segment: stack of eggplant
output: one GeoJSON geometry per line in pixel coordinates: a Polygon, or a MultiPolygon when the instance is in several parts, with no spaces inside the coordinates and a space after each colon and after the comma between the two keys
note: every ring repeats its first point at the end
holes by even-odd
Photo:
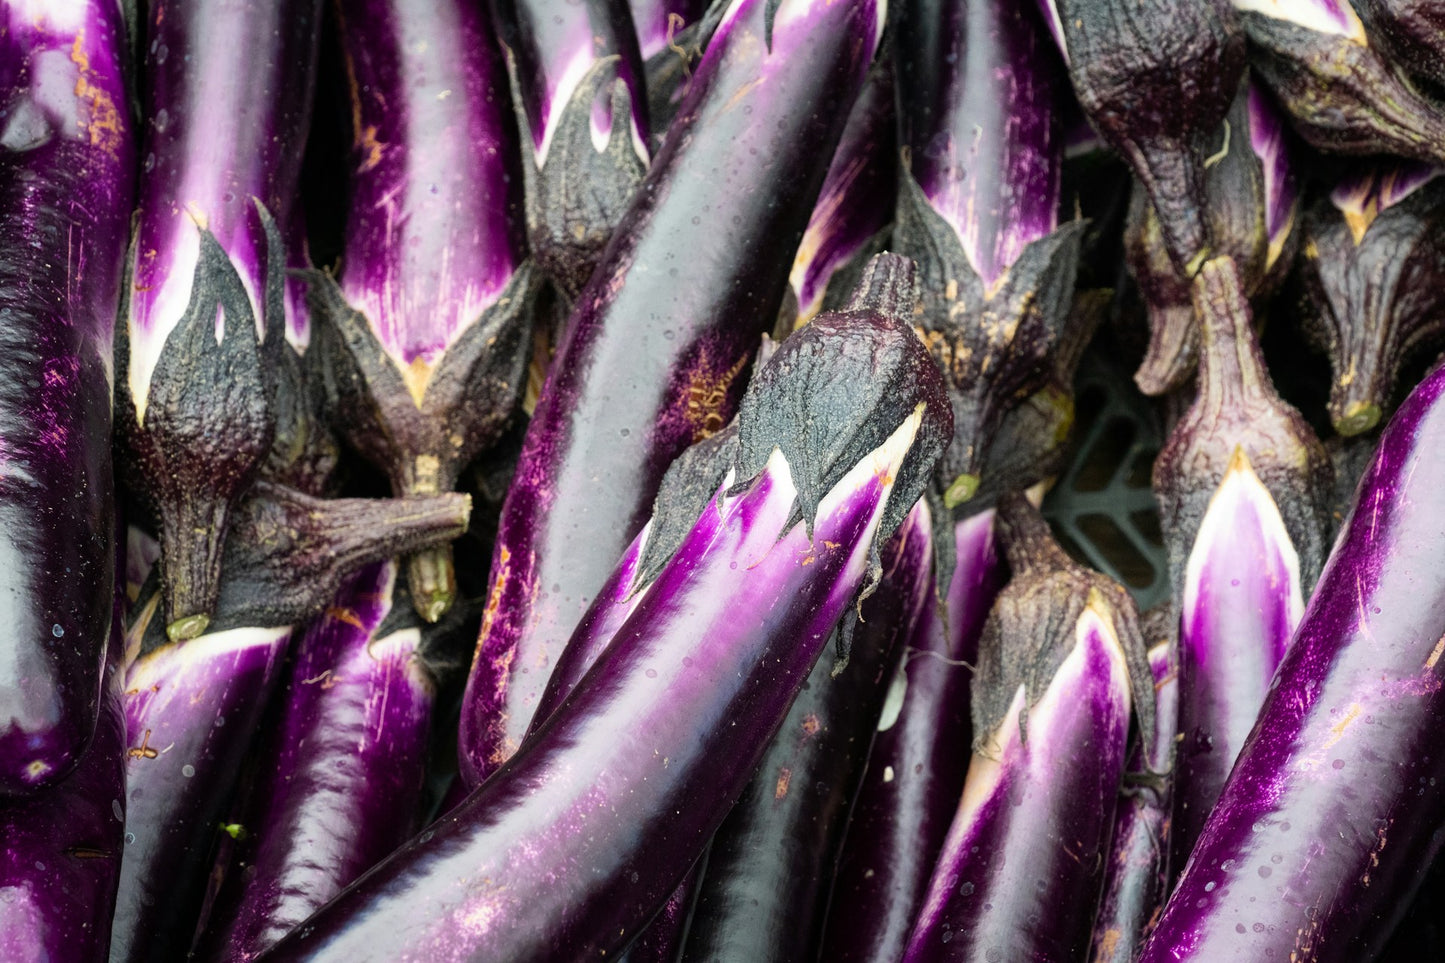
{"type": "Polygon", "coordinates": [[[0,0],[0,601],[0,959],[7,961],[938,961],[1417,960],[1445,956],[1435,905],[1445,881],[1445,486],[1445,246],[1445,1],[1411,0],[260,0],[0,0]],[[1087,567],[1049,528],[1049,488],[1071,459],[1075,372],[1088,352],[1133,377],[1168,433],[1152,469],[1171,598],[1142,614],[1122,580],[1087,567]]]}

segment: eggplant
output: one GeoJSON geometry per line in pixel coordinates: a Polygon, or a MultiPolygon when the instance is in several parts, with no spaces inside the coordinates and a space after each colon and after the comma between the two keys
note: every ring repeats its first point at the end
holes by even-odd
{"type": "Polygon", "coordinates": [[[133,191],[134,144],[124,72],[124,27],[115,4],[99,0],[50,8],[27,3],[6,3],[0,56],[0,218],[7,240],[0,264],[0,521],[8,634],[0,645],[0,798],[24,795],[57,782],[75,767],[97,727],[114,576],[114,509],[110,440],[111,342],[133,191]]]}
{"type": "Polygon", "coordinates": [[[1371,960],[1405,909],[1443,839],[1439,829],[1445,817],[1445,758],[1438,750],[1438,734],[1445,721],[1440,639],[1445,633],[1445,571],[1440,565],[1445,492],[1438,480],[1445,467],[1445,367],[1436,366],[1405,400],[1389,424],[1257,718],[1157,927],[1142,951],[1141,963],[1233,959],[1371,960]]]}
{"type": "Polygon", "coordinates": [[[44,963],[51,960],[102,961],[106,959],[119,874],[125,817],[125,723],[120,700],[121,679],[122,623],[118,605],[112,622],[99,715],[94,738],[75,769],[61,782],[29,796],[0,802],[0,913],[0,957],[14,963],[44,963]]]}
{"type": "Polygon", "coordinates": [[[1362,0],[1358,5],[1358,14],[1368,27],[1368,34],[1386,53],[1389,59],[1401,65],[1412,75],[1438,85],[1445,85],[1445,6],[1437,0],[1362,0]]]}
{"type": "Polygon", "coordinates": [[[1231,258],[1207,261],[1193,283],[1202,344],[1196,399],[1173,430],[1154,464],[1154,485],[1170,562],[1173,596],[1179,616],[1179,741],[1173,797],[1172,845],[1182,867],[1250,729],[1326,555],[1331,528],[1332,470],[1327,453],[1299,413],[1275,394],[1256,341],[1240,272],[1231,258]]]}
{"type": "MultiPolygon", "coordinates": [[[[1206,218],[1210,224],[1218,253],[1232,256],[1241,273],[1247,294],[1258,304],[1268,298],[1280,285],[1293,262],[1298,236],[1299,189],[1289,159],[1285,123],[1268,95],[1255,81],[1245,81],[1218,135],[1218,146],[1205,173],[1206,218]]],[[[1176,270],[1165,248],[1156,216],[1141,185],[1136,181],[1124,235],[1125,255],[1149,313],[1150,344],[1134,380],[1146,395],[1159,395],[1178,389],[1192,376],[1198,355],[1199,333],[1191,297],[1191,282],[1176,270]]]]}
{"type": "Polygon", "coordinates": [[[994,513],[990,508],[953,524],[951,537],[955,560],[943,605],[929,604],[920,614],[891,683],[842,846],[827,915],[821,958],[840,962],[900,959],[963,788],[970,744],[969,694],[980,631],[1001,583],[994,546],[994,513]]]}
{"type": "Polygon", "coordinates": [[[522,135],[528,243],[536,262],[570,300],[580,292],[648,168],[650,139],[642,58],[626,0],[587,0],[559,5],[545,0],[492,0],[498,32],[507,54],[522,135]]]}
{"type": "Polygon", "coordinates": [[[1357,155],[1392,154],[1424,162],[1445,162],[1445,119],[1440,102],[1418,88],[1365,27],[1350,0],[1233,0],[1241,28],[1250,40],[1250,62],[1289,113],[1295,130],[1312,146],[1326,152],[1357,155]]]}
{"type": "Polygon", "coordinates": [[[441,951],[455,958],[530,960],[594,957],[621,949],[663,905],[741,793],[843,613],[882,573],[877,553],[916,502],[948,435],[950,414],[940,375],[904,321],[917,293],[911,263],[885,254],[874,263],[849,311],[821,316],[789,339],[751,381],[739,415],[739,449],[732,473],[702,512],[720,514],[723,522],[689,534],[592,670],[517,754],[462,804],[337,897],[261,959],[389,959],[441,951]],[[552,870],[563,865],[587,869],[559,876],[552,870]]]}
{"type": "MultiPolygon", "coordinates": [[[[974,749],[963,791],[902,959],[908,963],[935,960],[1076,959],[1087,951],[1124,765],[1132,705],[1141,731],[1153,734],[1153,688],[1133,601],[1122,586],[1069,560],[1050,533],[1046,522],[1021,494],[1010,494],[999,501],[997,523],[1012,577],[996,601],[983,630],[972,702],[974,749]]],[[[1148,766],[1158,768],[1150,745],[1148,766]]]]}
{"type": "Polygon", "coordinates": [[[244,839],[226,872],[196,957],[226,961],[251,960],[409,837],[416,830],[435,681],[422,656],[422,624],[406,597],[396,561],[385,561],[362,568],[343,587],[324,616],[310,625],[300,639],[281,691],[282,708],[277,727],[265,736],[259,780],[241,823],[244,839]]]}
{"type": "MultiPolygon", "coordinates": [[[[1168,892],[1171,833],[1171,780],[1149,772],[1141,744],[1136,746],[1125,769],[1123,795],[1117,807],[1098,912],[1094,920],[1088,959],[1093,963],[1132,963],[1168,892]]],[[[1178,677],[1171,638],[1177,628],[1173,608],[1166,604],[1144,615],[1141,628],[1147,642],[1162,633],[1164,640],[1148,648],[1148,657],[1155,690],[1156,711],[1154,732],[1148,735],[1156,759],[1167,760],[1172,757],[1177,720],[1178,677]],[[1150,614],[1160,611],[1164,624],[1160,633],[1150,632],[1150,614]]]]}
{"type": "Polygon", "coordinates": [[[515,751],[567,639],[629,542],[641,528],[666,466],[689,445],[723,428],[734,412],[754,346],[777,317],[792,258],[818,194],[825,170],[884,24],[878,0],[788,0],[780,7],[767,0],[733,0],[709,46],[670,134],[571,317],[526,434],[519,463],[499,520],[483,626],[463,701],[459,746],[460,773],[474,786],[515,751]]]}
{"type": "Polygon", "coordinates": [[[148,8],[145,107],[147,119],[137,214],[127,264],[129,283],[116,343],[116,391],[122,474],[130,491],[159,522],[167,630],[174,641],[206,632],[219,590],[221,557],[231,516],[273,446],[275,378],[285,336],[284,250],[309,122],[320,17],[319,0],[159,1],[148,8]]]}
{"type": "Polygon", "coordinates": [[[1301,273],[1313,310],[1304,313],[1304,332],[1329,355],[1333,375],[1328,412],[1336,431],[1347,436],[1370,431],[1391,411],[1399,369],[1413,359],[1445,346],[1445,297],[1439,280],[1445,273],[1445,182],[1438,178],[1442,168],[1406,162],[1374,164],[1345,178],[1308,213],[1301,273]]]}
{"type": "Polygon", "coordinates": [[[817,957],[829,895],[850,809],[862,777],[889,682],[903,648],[923,609],[932,604],[930,520],[926,504],[919,502],[882,554],[883,574],[876,590],[845,618],[851,632],[847,664],[819,658],[742,795],[712,839],[682,960],[799,960],[817,957]]]}
{"type": "Polygon", "coordinates": [[[1235,96],[1245,63],[1245,42],[1229,0],[1038,0],[1066,61],[1077,98],[1092,126],[1128,163],[1155,208],[1164,246],[1179,273],[1188,279],[1213,252],[1215,242],[1206,216],[1205,175],[1208,142],[1224,119],[1235,96]]]}
{"type": "MultiPolygon", "coordinates": [[[[352,187],[341,278],[313,273],[310,298],[333,424],[350,446],[385,473],[398,497],[451,491],[466,464],[502,437],[520,399],[532,343],[533,301],[539,280],[531,262],[522,259],[515,128],[501,93],[506,87],[502,58],[481,5],[457,0],[370,0],[348,5],[339,17],[353,116],[352,187]]],[[[408,581],[414,605],[425,620],[435,622],[451,606],[457,584],[449,545],[414,554],[408,561],[408,581]]]]}
{"type": "Polygon", "coordinates": [[[944,507],[951,509],[969,500],[978,490],[988,447],[1005,412],[1045,385],[1045,358],[1066,317],[1077,268],[1081,221],[1057,227],[1062,142],[1057,107],[1064,83],[1042,25],[1026,6],[1001,0],[963,4],[915,0],[897,20],[894,46],[902,143],[909,159],[901,176],[892,247],[920,262],[923,294],[919,332],[949,379],[956,430],[939,479],[944,507]],[[995,78],[1006,71],[1013,81],[1000,87],[995,78]]]}

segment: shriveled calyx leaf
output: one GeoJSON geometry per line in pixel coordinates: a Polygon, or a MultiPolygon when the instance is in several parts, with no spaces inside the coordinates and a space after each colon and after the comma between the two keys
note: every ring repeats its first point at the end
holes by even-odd
{"type": "Polygon", "coordinates": [[[1235,460],[1242,455],[1276,504],[1299,559],[1301,584],[1306,594],[1313,585],[1327,554],[1332,470],[1324,448],[1295,408],[1278,398],[1264,366],[1238,270],[1228,257],[1206,261],[1194,283],[1194,307],[1200,323],[1202,346],[1195,399],[1168,438],[1155,463],[1153,477],[1169,559],[1174,599],[1182,599],[1188,557],[1209,505],[1235,460]]]}
{"type": "Polygon", "coordinates": [[[1345,436],[1370,430],[1391,412],[1398,373],[1405,364],[1445,344],[1445,186],[1437,168],[1411,164],[1392,164],[1374,168],[1341,184],[1308,213],[1301,274],[1314,309],[1304,317],[1305,333],[1329,354],[1333,373],[1329,410],[1335,429],[1345,436]]]}
{"type": "Polygon", "coordinates": [[[737,459],[738,445],[737,425],[735,420],[722,430],[690,447],[672,463],[664,475],[654,502],[651,524],[647,531],[641,554],[632,578],[630,594],[651,583],[667,564],[699,516],[723,484],[737,459]]]}
{"type": "MultiPolygon", "coordinates": [[[[1018,718],[1022,737],[1026,740],[1028,711],[1043,695],[1056,672],[1077,643],[1079,619],[1090,609],[1113,631],[1127,664],[1135,720],[1141,733],[1153,734],[1155,725],[1154,686],[1136,608],[1131,596],[1118,582],[1074,563],[1056,542],[1044,519],[1023,494],[1010,493],[999,500],[996,524],[1011,576],[987,618],[980,642],[978,669],[972,690],[972,716],[976,751],[984,748],[1008,715],[1018,689],[1024,687],[1026,699],[1018,718]]],[[[1163,771],[1167,763],[1151,745],[1147,766],[1155,772],[1163,771]]]]}

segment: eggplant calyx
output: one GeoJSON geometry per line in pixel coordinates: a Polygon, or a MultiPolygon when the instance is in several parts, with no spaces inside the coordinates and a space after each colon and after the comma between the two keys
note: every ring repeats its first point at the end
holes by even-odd
{"type": "Polygon", "coordinates": [[[652,583],[678,549],[700,514],[727,479],[737,458],[738,434],[735,420],[720,431],[691,446],[673,462],[664,475],[654,502],[652,519],[627,593],[629,599],[652,583]]]}

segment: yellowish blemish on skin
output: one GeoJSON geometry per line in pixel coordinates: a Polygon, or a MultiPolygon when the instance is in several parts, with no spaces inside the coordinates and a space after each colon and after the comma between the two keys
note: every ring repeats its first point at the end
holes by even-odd
{"type": "Polygon", "coordinates": [[[128,749],[127,754],[129,758],[139,758],[154,759],[159,755],[156,749],[149,747],[149,739],[152,733],[151,729],[144,730],[141,746],[128,749]]]}
{"type": "Polygon", "coordinates": [[[802,722],[801,727],[806,736],[810,737],[818,733],[821,728],[821,723],[816,714],[809,713],[802,722]]]}
{"type": "Polygon", "coordinates": [[[1328,750],[1342,739],[1347,729],[1359,715],[1363,709],[1360,703],[1356,702],[1351,704],[1343,718],[1330,729],[1331,737],[1322,748],[1322,751],[1328,750]]]}
{"type": "MultiPolygon", "coordinates": [[[[510,573],[510,561],[511,553],[506,546],[500,546],[500,556],[486,606],[478,637],[476,657],[480,656],[482,647],[488,637],[499,607],[510,573]]],[[[510,666],[510,654],[506,660],[510,666]]]]}
{"type": "Polygon", "coordinates": [[[121,117],[112,98],[105,90],[92,82],[93,75],[88,55],[83,48],[85,33],[80,31],[73,42],[70,58],[79,70],[74,93],[88,104],[87,119],[81,123],[91,145],[98,147],[114,155],[119,149],[121,141],[121,117]]]}
{"type": "Polygon", "coordinates": [[[1427,659],[1424,668],[1427,670],[1433,670],[1445,652],[1445,637],[1442,637],[1436,644],[1427,659]]]}
{"type": "Polygon", "coordinates": [[[719,373],[713,371],[707,354],[703,351],[694,365],[687,384],[684,407],[686,420],[691,429],[693,444],[704,440],[723,428],[725,423],[721,413],[721,407],[733,382],[742,371],[748,360],[746,356],[738,358],[732,366],[719,373]]]}
{"type": "Polygon", "coordinates": [[[43,760],[36,759],[27,765],[27,773],[31,780],[38,780],[47,774],[51,770],[51,765],[43,760]]]}
{"type": "Polygon", "coordinates": [[[355,612],[349,608],[337,606],[333,606],[326,610],[326,617],[340,621],[355,628],[363,630],[365,627],[355,612]]]}
{"type": "Polygon", "coordinates": [[[775,788],[775,799],[780,800],[786,797],[791,779],[791,770],[787,768],[782,768],[779,773],[775,788]]]}

